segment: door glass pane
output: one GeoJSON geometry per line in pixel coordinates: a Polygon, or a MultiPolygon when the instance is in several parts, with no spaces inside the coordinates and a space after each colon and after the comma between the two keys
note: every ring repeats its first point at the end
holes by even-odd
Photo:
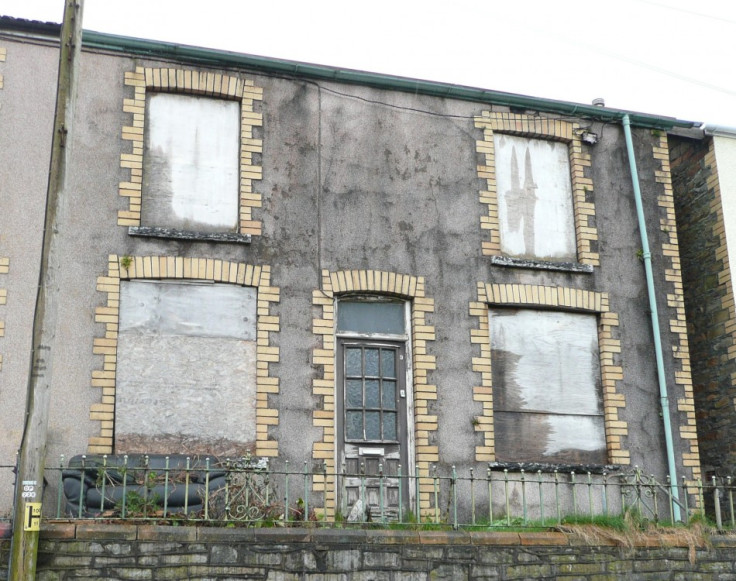
{"type": "Polygon", "coordinates": [[[396,382],[391,380],[383,380],[382,405],[383,409],[392,410],[396,410],[396,382]]]}
{"type": "Polygon", "coordinates": [[[346,348],[345,352],[346,362],[346,374],[349,376],[362,376],[362,363],[361,358],[362,350],[359,348],[346,348]]]}
{"type": "Polygon", "coordinates": [[[365,380],[365,407],[375,409],[380,408],[379,391],[379,380],[365,380]]]}
{"type": "Polygon", "coordinates": [[[396,378],[395,362],[395,358],[396,352],[392,349],[383,349],[381,352],[381,358],[382,374],[381,372],[382,377],[396,378]]]}
{"type": "Polygon", "coordinates": [[[396,413],[387,413],[389,412],[383,414],[383,426],[384,432],[383,439],[388,440],[397,440],[397,432],[396,421],[397,417],[396,413]]]}
{"type": "Polygon", "coordinates": [[[379,377],[379,349],[375,349],[365,348],[365,376],[379,377]]]}
{"type": "Polygon", "coordinates": [[[363,404],[362,397],[362,380],[350,379],[346,381],[346,405],[350,408],[362,408],[363,404]]]}
{"type": "Polygon", "coordinates": [[[359,440],[363,439],[362,412],[351,411],[346,413],[346,438],[353,440],[359,440]]]}
{"type": "Polygon", "coordinates": [[[381,440],[380,425],[380,412],[365,412],[365,434],[366,440],[381,440]]]}
{"type": "Polygon", "coordinates": [[[338,319],[337,323],[338,331],[349,331],[367,333],[377,333],[399,335],[405,334],[404,317],[404,302],[397,302],[342,301],[338,302],[338,319]]]}

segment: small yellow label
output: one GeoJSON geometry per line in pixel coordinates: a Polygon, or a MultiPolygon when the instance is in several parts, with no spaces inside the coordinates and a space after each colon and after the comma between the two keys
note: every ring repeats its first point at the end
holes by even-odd
{"type": "Polygon", "coordinates": [[[25,506],[24,531],[40,531],[40,525],[42,508],[42,503],[26,503],[25,506]]]}

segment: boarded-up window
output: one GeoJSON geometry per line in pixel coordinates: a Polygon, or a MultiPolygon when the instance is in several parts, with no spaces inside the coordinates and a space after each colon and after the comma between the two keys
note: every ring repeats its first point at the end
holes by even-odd
{"type": "Polygon", "coordinates": [[[499,133],[494,133],[494,145],[501,248],[504,253],[512,257],[571,262],[576,260],[576,247],[570,167],[568,145],[548,140],[527,138],[499,133]]]}
{"type": "Polygon", "coordinates": [[[503,461],[596,464],[604,464],[607,460],[601,388],[600,367],[597,333],[597,319],[595,315],[548,311],[508,309],[490,309],[495,440],[497,458],[503,461]]]}
{"type": "Polygon", "coordinates": [[[132,281],[122,281],[121,286],[120,319],[118,346],[115,421],[115,452],[202,453],[236,456],[246,452],[255,441],[256,357],[256,289],[234,285],[132,281]]]}
{"type": "Polygon", "coordinates": [[[147,99],[145,143],[141,216],[143,226],[189,231],[212,232],[234,232],[238,226],[240,149],[240,104],[235,101],[177,94],[153,93],[147,99]]]}

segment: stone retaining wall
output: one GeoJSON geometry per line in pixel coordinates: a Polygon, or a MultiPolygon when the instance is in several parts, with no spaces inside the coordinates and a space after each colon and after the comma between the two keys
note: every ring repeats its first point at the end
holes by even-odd
{"type": "MultiPolygon", "coordinates": [[[[733,559],[736,537],[712,537],[708,546],[690,547],[670,534],[651,537],[633,547],[616,546],[615,542],[586,543],[579,535],[560,533],[454,532],[341,529],[262,529],[66,523],[45,524],[41,534],[37,576],[38,581],[58,581],[70,579],[143,580],[176,579],[258,579],[272,581],[418,580],[605,579],[632,578],[636,579],[711,580],[736,579],[736,564],[733,559]]],[[[6,579],[10,539],[0,539],[0,579],[6,579]]]]}

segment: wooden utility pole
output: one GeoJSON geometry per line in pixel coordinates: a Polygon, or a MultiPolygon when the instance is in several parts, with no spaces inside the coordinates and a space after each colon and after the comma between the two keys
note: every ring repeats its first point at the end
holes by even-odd
{"type": "Polygon", "coordinates": [[[65,0],[64,15],[61,30],[56,105],[48,183],[40,269],[33,325],[32,347],[27,390],[24,430],[21,444],[16,482],[10,568],[10,579],[14,581],[29,581],[35,578],[43,490],[54,339],[57,321],[57,300],[59,261],[57,210],[67,191],[66,169],[70,155],[67,138],[71,130],[77,73],[81,51],[83,0],[65,0]]]}

